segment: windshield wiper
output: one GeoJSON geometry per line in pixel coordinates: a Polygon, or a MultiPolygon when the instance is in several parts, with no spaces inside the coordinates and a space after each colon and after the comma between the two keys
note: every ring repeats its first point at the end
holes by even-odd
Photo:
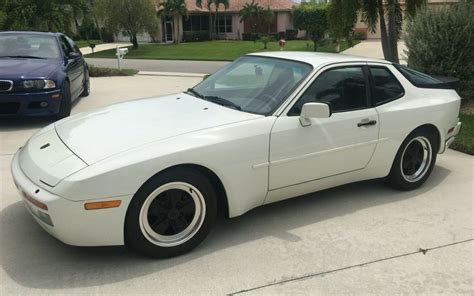
{"type": "Polygon", "coordinates": [[[221,97],[215,96],[205,96],[201,94],[195,90],[191,88],[189,88],[186,92],[190,93],[195,96],[204,100],[206,100],[226,107],[230,107],[237,110],[241,111],[242,109],[240,106],[228,100],[221,97]]]}
{"type": "Polygon", "coordinates": [[[204,99],[209,101],[226,107],[230,107],[240,111],[243,109],[238,105],[234,103],[229,100],[216,96],[204,96],[204,99]]]}
{"type": "Polygon", "coordinates": [[[22,58],[39,59],[46,59],[46,58],[34,56],[20,55],[12,55],[10,56],[0,56],[0,58],[22,58]]]}

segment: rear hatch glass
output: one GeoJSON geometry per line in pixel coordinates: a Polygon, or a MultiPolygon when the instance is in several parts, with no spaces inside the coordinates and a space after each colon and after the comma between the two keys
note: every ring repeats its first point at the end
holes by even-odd
{"type": "Polygon", "coordinates": [[[459,83],[459,79],[451,77],[447,77],[430,75],[420,72],[399,64],[394,64],[394,65],[402,75],[406,78],[415,86],[421,88],[451,89],[455,89],[459,83]]]}

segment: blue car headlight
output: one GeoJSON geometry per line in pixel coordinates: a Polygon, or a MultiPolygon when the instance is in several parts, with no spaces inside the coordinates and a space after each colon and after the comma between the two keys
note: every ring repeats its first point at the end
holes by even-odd
{"type": "Polygon", "coordinates": [[[25,80],[19,83],[19,85],[21,89],[29,90],[33,90],[52,89],[56,87],[56,86],[55,82],[51,80],[25,80]]]}

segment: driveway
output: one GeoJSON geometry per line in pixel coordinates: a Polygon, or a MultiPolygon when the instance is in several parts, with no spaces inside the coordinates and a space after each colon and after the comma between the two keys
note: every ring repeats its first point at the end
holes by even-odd
{"type": "MultiPolygon", "coordinates": [[[[36,130],[48,122],[0,123],[0,294],[162,294],[171,295],[186,294],[219,295],[234,293],[266,295],[283,294],[424,294],[473,294],[474,243],[473,238],[474,216],[473,188],[474,184],[474,157],[451,150],[440,157],[431,177],[421,189],[408,192],[394,191],[375,181],[353,184],[258,208],[236,219],[221,220],[205,242],[191,253],[177,258],[162,260],[154,260],[142,257],[122,247],[83,248],[64,245],[44,232],[34,221],[24,208],[16,191],[9,170],[12,154],[36,130]]],[[[130,99],[173,93],[198,83],[199,78],[136,76],[92,79],[92,95],[80,101],[73,109],[74,113],[130,99]]]]}
{"type": "MultiPolygon", "coordinates": [[[[346,50],[341,53],[345,54],[365,57],[377,59],[384,59],[382,47],[380,38],[375,40],[366,40],[362,41],[358,44],[353,47],[346,50]]],[[[399,55],[400,63],[406,64],[406,55],[405,51],[407,50],[405,43],[401,40],[398,44],[398,51],[399,55]]]]}

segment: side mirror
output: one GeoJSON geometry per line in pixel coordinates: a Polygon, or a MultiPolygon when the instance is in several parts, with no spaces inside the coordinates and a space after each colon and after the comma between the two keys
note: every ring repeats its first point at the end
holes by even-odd
{"type": "Polygon", "coordinates": [[[80,58],[80,54],[76,52],[69,52],[68,54],[68,58],[71,59],[76,59],[80,58]]]}
{"type": "Polygon", "coordinates": [[[329,118],[331,115],[330,105],[323,103],[307,103],[303,105],[300,117],[300,122],[303,126],[307,126],[311,125],[311,119],[314,118],[329,118]]]}

